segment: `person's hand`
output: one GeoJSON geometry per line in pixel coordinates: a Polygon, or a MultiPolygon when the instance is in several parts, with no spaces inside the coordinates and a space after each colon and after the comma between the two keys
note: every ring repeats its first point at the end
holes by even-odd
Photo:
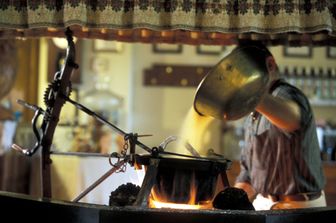
{"type": "Polygon", "coordinates": [[[235,183],[234,187],[242,189],[247,193],[248,197],[248,199],[252,202],[254,199],[256,195],[257,194],[255,190],[252,186],[252,185],[246,182],[238,182],[236,183],[235,183]]]}

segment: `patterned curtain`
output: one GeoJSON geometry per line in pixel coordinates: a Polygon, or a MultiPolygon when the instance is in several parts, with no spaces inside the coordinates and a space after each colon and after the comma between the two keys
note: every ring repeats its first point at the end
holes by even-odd
{"type": "Polygon", "coordinates": [[[330,0],[39,0],[0,0],[0,38],[54,36],[64,36],[64,27],[71,27],[75,36],[87,38],[109,39],[132,42],[163,42],[197,44],[233,44],[240,40],[262,40],[274,45],[278,44],[307,45],[311,44],[330,45],[336,45],[336,0],[330,0]]]}

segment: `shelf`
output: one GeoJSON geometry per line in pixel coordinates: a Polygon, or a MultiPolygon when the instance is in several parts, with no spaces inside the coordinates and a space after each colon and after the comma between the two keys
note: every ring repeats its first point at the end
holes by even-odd
{"type": "Polygon", "coordinates": [[[203,78],[210,70],[212,66],[196,65],[184,65],[178,64],[180,65],[174,64],[154,64],[151,68],[144,70],[144,86],[153,86],[188,87],[197,87],[203,78]]]}
{"type": "Polygon", "coordinates": [[[311,105],[314,106],[336,106],[336,100],[332,99],[309,99],[311,105]]]}

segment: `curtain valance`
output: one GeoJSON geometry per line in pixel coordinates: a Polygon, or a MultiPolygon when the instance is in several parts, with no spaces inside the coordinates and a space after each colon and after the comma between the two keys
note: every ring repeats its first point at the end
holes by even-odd
{"type": "Polygon", "coordinates": [[[241,40],[262,40],[273,45],[281,44],[302,45],[336,45],[336,0],[213,0],[92,0],[1,0],[0,5],[0,38],[56,36],[64,36],[65,27],[71,27],[76,37],[116,40],[131,42],[158,42],[200,44],[229,45],[241,40]]]}

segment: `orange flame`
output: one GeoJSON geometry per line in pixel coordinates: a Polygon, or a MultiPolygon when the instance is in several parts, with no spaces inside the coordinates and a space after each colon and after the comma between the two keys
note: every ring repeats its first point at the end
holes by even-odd
{"type": "Polygon", "coordinates": [[[210,209],[212,208],[212,204],[211,200],[196,204],[196,199],[197,189],[194,176],[193,176],[190,188],[189,197],[189,198],[188,202],[184,203],[176,203],[168,202],[168,199],[163,192],[163,194],[158,194],[154,188],[151,190],[151,194],[149,200],[149,207],[152,208],[161,208],[182,209],[210,209]]]}

